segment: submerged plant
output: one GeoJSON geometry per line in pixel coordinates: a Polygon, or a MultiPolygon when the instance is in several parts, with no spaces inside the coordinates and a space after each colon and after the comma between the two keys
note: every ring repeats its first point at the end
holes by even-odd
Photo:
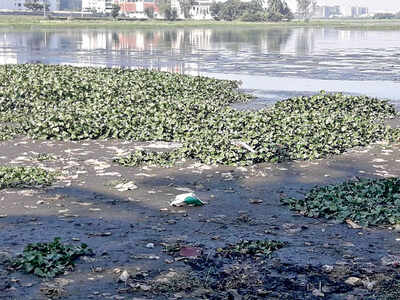
{"type": "Polygon", "coordinates": [[[342,222],[348,219],[365,226],[372,225],[386,225],[400,223],[400,178],[388,178],[386,179],[362,179],[349,181],[339,184],[320,187],[316,187],[309,191],[304,199],[286,198],[281,199],[282,203],[289,206],[293,210],[298,211],[309,217],[322,217],[330,219],[335,219],[342,222]]]}
{"type": "Polygon", "coordinates": [[[55,174],[47,171],[41,168],[33,167],[10,167],[0,166],[0,189],[11,188],[19,188],[39,186],[46,186],[51,184],[55,179],[55,174]]]}

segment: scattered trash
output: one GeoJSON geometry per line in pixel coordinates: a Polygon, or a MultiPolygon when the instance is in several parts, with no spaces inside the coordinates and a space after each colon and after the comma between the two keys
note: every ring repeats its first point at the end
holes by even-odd
{"type": "Polygon", "coordinates": [[[344,282],[347,284],[353,286],[357,286],[362,284],[362,280],[360,278],[356,277],[350,277],[344,282]]]}
{"type": "Polygon", "coordinates": [[[137,256],[132,256],[132,258],[137,259],[144,259],[155,260],[159,260],[160,258],[159,256],[153,255],[135,255],[137,256]]]}
{"type": "Polygon", "coordinates": [[[363,227],[361,226],[349,219],[346,219],[346,223],[348,224],[350,228],[355,229],[360,229],[363,227]]]}
{"type": "Polygon", "coordinates": [[[146,248],[150,248],[150,249],[154,248],[154,243],[148,243],[147,245],[146,243],[146,248]]]}
{"type": "Polygon", "coordinates": [[[251,147],[247,144],[241,141],[237,140],[232,140],[231,143],[236,146],[239,147],[245,148],[247,150],[253,153],[256,153],[256,151],[251,147]]]}
{"type": "Polygon", "coordinates": [[[182,247],[180,250],[179,255],[183,257],[194,258],[195,258],[201,255],[201,251],[202,252],[200,248],[190,247],[182,247]]]}
{"type": "Polygon", "coordinates": [[[364,287],[371,291],[372,290],[374,289],[377,284],[377,281],[375,281],[363,280],[362,283],[364,287]]]}
{"type": "Polygon", "coordinates": [[[206,203],[202,201],[193,193],[188,193],[184,194],[181,194],[176,196],[175,200],[169,205],[174,206],[182,206],[186,205],[197,206],[201,206],[205,204],[206,203]]]}
{"type": "Polygon", "coordinates": [[[113,234],[110,232],[98,232],[96,233],[90,233],[87,235],[92,236],[96,236],[103,237],[110,236],[113,234]]]}
{"type": "Polygon", "coordinates": [[[133,190],[139,188],[133,183],[135,182],[130,181],[129,182],[117,184],[115,187],[118,191],[122,192],[124,191],[133,190]]]}
{"type": "Polygon", "coordinates": [[[325,297],[325,294],[323,293],[318,289],[314,289],[312,292],[313,295],[317,297],[325,297]]]}
{"type": "Polygon", "coordinates": [[[263,200],[259,199],[250,199],[249,202],[251,204],[259,204],[263,203],[263,200]]]}
{"type": "Polygon", "coordinates": [[[384,257],[382,257],[381,261],[383,265],[387,266],[398,267],[400,266],[400,256],[392,255],[388,255],[384,257]]]}
{"type": "Polygon", "coordinates": [[[185,192],[188,193],[193,193],[193,190],[189,188],[183,187],[176,187],[175,189],[179,191],[185,192]]]}
{"type": "Polygon", "coordinates": [[[334,267],[330,265],[323,265],[322,268],[323,271],[327,273],[329,273],[333,271],[334,267]]]}
{"type": "Polygon", "coordinates": [[[119,277],[118,280],[122,282],[127,282],[128,278],[129,280],[130,275],[125,269],[119,277]]]}

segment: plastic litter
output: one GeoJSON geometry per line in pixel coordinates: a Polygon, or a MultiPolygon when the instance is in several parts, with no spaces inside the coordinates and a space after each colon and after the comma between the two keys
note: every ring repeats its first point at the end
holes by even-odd
{"type": "Polygon", "coordinates": [[[250,146],[244,142],[239,140],[232,140],[231,143],[236,146],[239,147],[241,147],[253,153],[256,153],[256,151],[250,146]]]}
{"type": "Polygon", "coordinates": [[[183,194],[177,195],[174,201],[169,204],[172,206],[183,206],[187,205],[196,206],[202,206],[206,203],[202,201],[193,193],[187,193],[183,194]]]}

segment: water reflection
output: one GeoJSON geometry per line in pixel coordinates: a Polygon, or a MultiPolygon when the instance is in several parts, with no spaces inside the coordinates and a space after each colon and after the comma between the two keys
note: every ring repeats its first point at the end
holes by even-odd
{"type": "Polygon", "coordinates": [[[232,28],[191,28],[144,30],[78,29],[36,30],[19,31],[8,29],[0,29],[0,63],[22,63],[39,61],[46,63],[105,66],[121,66],[135,68],[154,68],[162,70],[192,74],[214,73],[223,74],[248,74],[281,77],[298,77],[314,79],[343,80],[400,80],[400,31],[339,30],[332,28],[302,28],[286,27],[246,28],[236,27],[232,28]]]}

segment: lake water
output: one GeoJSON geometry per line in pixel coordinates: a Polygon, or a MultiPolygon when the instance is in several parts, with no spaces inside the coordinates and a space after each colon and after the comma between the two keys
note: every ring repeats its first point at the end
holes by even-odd
{"type": "Polygon", "coordinates": [[[264,28],[236,27],[228,28],[144,29],[139,30],[125,29],[77,29],[73,28],[51,29],[33,28],[24,30],[9,28],[0,28],[0,64],[11,63],[27,63],[38,62],[52,64],[65,64],[91,66],[120,66],[134,68],[149,68],[195,75],[205,75],[220,78],[241,80],[243,89],[256,94],[259,98],[252,105],[257,108],[294,95],[308,95],[322,90],[361,94],[390,99],[396,104],[400,104],[400,31],[358,30],[342,30],[331,28],[291,28],[283,27],[264,28]]]}

